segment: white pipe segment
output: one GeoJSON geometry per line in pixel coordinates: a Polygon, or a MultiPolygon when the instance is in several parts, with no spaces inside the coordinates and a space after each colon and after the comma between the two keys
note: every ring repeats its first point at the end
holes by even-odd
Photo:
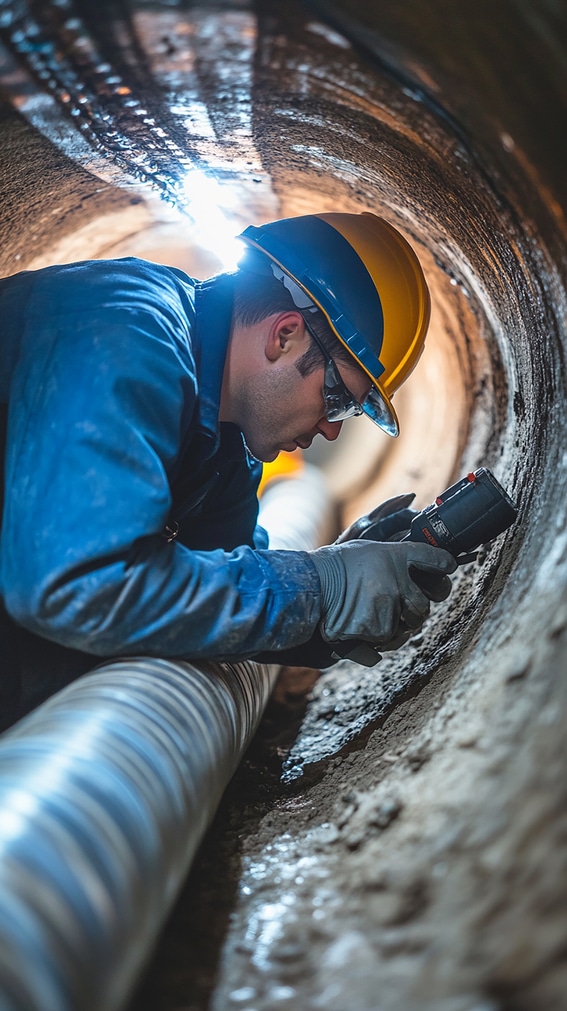
{"type": "Polygon", "coordinates": [[[334,526],[337,520],[337,509],[332,497],[324,472],[312,464],[307,464],[291,479],[279,479],[267,485],[260,503],[259,522],[269,533],[271,548],[282,550],[309,550],[329,541],[335,535],[334,526]]]}
{"type": "Polygon", "coordinates": [[[0,742],[0,1006],[3,1011],[109,1011],[121,1006],[167,914],[223,792],[253,734],[277,676],[278,668],[252,663],[201,665],[142,658],[111,663],[75,681],[4,735],[0,742]]]}
{"type": "MultiPolygon", "coordinates": [[[[109,663],[68,685],[0,738],[0,1011],[113,1011],[124,1003],[172,905],[223,792],[253,736],[280,668],[249,662],[234,664],[194,664],[136,657],[109,663]]],[[[305,481],[282,482],[287,520],[304,513],[305,481]]],[[[311,473],[308,484],[322,522],[326,522],[330,507],[311,473]]],[[[305,524],[298,524],[300,548],[307,548],[305,524]]],[[[309,535],[318,536],[313,513],[310,509],[309,535]]],[[[292,539],[286,526],[287,547],[292,539]]]]}

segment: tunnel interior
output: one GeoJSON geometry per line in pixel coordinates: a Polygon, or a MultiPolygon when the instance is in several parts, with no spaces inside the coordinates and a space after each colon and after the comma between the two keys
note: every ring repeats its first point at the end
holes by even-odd
{"type": "Polygon", "coordinates": [[[521,506],[518,524],[455,575],[453,593],[412,641],[371,670],[343,661],[324,673],[284,670],[256,739],[231,787],[129,1010],[320,1008],[484,1011],[562,1008],[565,989],[565,823],[564,750],[566,629],[565,180],[561,150],[565,122],[567,17],[561,4],[514,0],[467,9],[438,0],[405,4],[230,2],[212,4],[70,0],[0,4],[2,135],[2,274],[59,262],[106,256],[144,256],[204,277],[226,267],[227,239],[249,224],[308,212],[373,210],[398,227],[417,250],[431,290],[433,310],[426,354],[396,400],[403,434],[393,441],[357,419],[334,448],[316,456],[338,501],[343,525],[391,494],[411,490],[421,508],[460,475],[488,466],[521,506]]]}

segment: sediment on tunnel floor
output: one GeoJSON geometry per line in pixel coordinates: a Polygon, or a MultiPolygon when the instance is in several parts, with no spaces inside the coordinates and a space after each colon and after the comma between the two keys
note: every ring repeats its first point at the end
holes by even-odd
{"type": "Polygon", "coordinates": [[[312,210],[377,210],[402,229],[420,254],[432,291],[434,312],[427,354],[399,400],[403,434],[395,445],[362,436],[365,460],[350,486],[341,462],[334,475],[345,522],[390,493],[413,488],[422,507],[458,475],[488,465],[521,505],[521,523],[455,579],[453,594],[414,643],[370,672],[343,662],[316,681],[310,672],[284,674],[248,761],[234,782],[131,1011],[149,1007],[391,1009],[560,1009],[564,994],[565,868],[558,845],[565,826],[563,751],[565,640],[565,183],[560,146],[565,80],[559,41],[566,38],[565,17],[555,7],[518,2],[456,10],[439,0],[431,4],[381,5],[380,16],[369,5],[231,4],[185,8],[131,3],[127,9],[104,6],[104,25],[90,23],[85,3],[45,4],[41,29],[56,31],[66,76],[43,92],[37,63],[42,47],[13,43],[19,26],[5,15],[17,6],[2,7],[6,53],[4,67],[2,266],[4,273],[61,259],[131,252],[185,262],[183,221],[146,188],[195,165],[209,168],[241,201],[237,224],[312,210]],[[62,91],[70,95],[76,116],[66,114],[62,91]],[[291,783],[279,780],[284,761],[291,783]]]}

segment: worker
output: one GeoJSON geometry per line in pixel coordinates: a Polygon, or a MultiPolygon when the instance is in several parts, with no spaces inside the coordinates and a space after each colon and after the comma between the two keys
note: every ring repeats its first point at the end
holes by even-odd
{"type": "Polygon", "coordinates": [[[425,544],[349,539],[310,552],[270,551],[266,533],[257,526],[257,491],[262,461],[272,461],[280,451],[308,447],[316,435],[335,441],[344,419],[364,413],[393,437],[399,432],[392,396],[414,367],[422,351],[429,318],[429,296],[418,259],[399,232],[375,214],[310,214],[244,229],[245,254],[238,270],[199,283],[177,270],[135,258],[89,261],[25,272],[0,280],[2,440],[5,444],[0,566],[2,661],[0,693],[4,727],[100,660],[132,654],[207,660],[273,659],[330,664],[334,643],[357,638],[387,648],[398,645],[423,624],[432,601],[446,598],[455,564],[451,554],[425,544]],[[420,571],[430,574],[426,591],[411,577],[420,571]]]}

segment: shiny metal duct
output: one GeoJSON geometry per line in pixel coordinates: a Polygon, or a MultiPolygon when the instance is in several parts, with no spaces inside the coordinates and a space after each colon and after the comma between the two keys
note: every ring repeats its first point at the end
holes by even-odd
{"type": "Polygon", "coordinates": [[[88,1011],[108,1011],[121,1005],[172,903],[224,789],[251,738],[274,683],[278,668],[249,663],[197,666],[154,659],[135,659],[109,664],[73,683],[3,736],[0,746],[0,1005],[4,1011],[88,1011]]]}

